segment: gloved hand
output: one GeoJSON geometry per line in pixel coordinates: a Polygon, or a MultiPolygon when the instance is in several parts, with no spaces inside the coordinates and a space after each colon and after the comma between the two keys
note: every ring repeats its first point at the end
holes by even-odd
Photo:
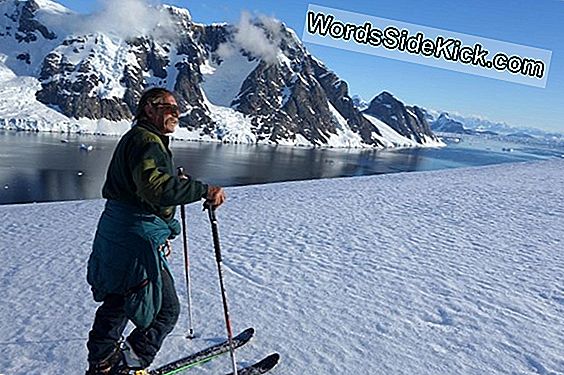
{"type": "Polygon", "coordinates": [[[223,188],[216,186],[209,186],[208,189],[207,193],[206,204],[212,206],[214,209],[218,207],[225,202],[226,198],[226,196],[223,188]]]}

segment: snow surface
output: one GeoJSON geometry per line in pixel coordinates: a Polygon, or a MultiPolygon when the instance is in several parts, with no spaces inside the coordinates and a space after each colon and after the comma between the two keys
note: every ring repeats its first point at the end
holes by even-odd
{"type": "MultiPolygon", "coordinates": [[[[400,134],[387,124],[377,118],[364,113],[363,116],[379,129],[382,136],[375,135],[373,136],[384,143],[386,147],[422,147],[417,142],[400,134]]],[[[439,140],[435,140],[426,135],[423,135],[424,143],[425,147],[443,147],[447,145],[439,140]]],[[[409,112],[413,115],[413,113],[409,112]]]]}
{"type": "Polygon", "coordinates": [[[202,134],[201,129],[191,130],[185,128],[177,127],[172,136],[176,139],[196,141],[237,143],[252,144],[256,144],[256,137],[251,130],[252,126],[250,117],[229,107],[218,106],[211,103],[204,94],[204,103],[209,109],[209,113],[211,118],[217,125],[212,135],[202,134]]]}
{"type": "Polygon", "coordinates": [[[398,146],[403,147],[412,147],[417,145],[416,142],[401,135],[388,125],[382,121],[372,116],[363,113],[363,116],[367,119],[374,125],[377,127],[382,135],[381,137],[376,135],[376,137],[384,143],[388,147],[398,146]]]}
{"type": "Polygon", "coordinates": [[[48,0],[34,0],[35,2],[39,7],[40,14],[42,12],[58,13],[65,14],[71,14],[72,12],[71,10],[65,7],[61,4],[48,0]]]}
{"type": "Polygon", "coordinates": [[[45,128],[55,123],[61,123],[60,128],[65,130],[69,123],[69,119],[55,110],[44,105],[36,100],[35,93],[40,87],[39,81],[32,77],[20,77],[15,75],[12,71],[0,62],[0,128],[17,128],[21,129],[32,128],[38,124],[42,124],[45,128]]]}
{"type": "MultiPolygon", "coordinates": [[[[235,331],[251,326],[258,328],[254,342],[236,352],[239,362],[248,363],[276,350],[282,354],[282,362],[272,374],[564,374],[564,200],[564,159],[474,168],[272,184],[227,189],[228,201],[218,212],[226,284],[235,331]]],[[[86,365],[86,339],[96,308],[84,277],[95,227],[104,204],[102,200],[0,206],[0,374],[82,374],[86,365]]],[[[178,325],[154,363],[158,365],[226,337],[209,224],[199,204],[188,205],[188,228],[192,267],[194,326],[201,337],[190,342],[183,338],[187,325],[181,239],[175,239],[171,262],[183,308],[178,325]]],[[[189,372],[194,375],[228,373],[231,364],[228,356],[189,372]]]]}
{"type": "Polygon", "coordinates": [[[238,94],[244,81],[249,75],[259,64],[259,60],[257,59],[250,61],[245,56],[235,49],[231,49],[223,55],[221,64],[217,64],[208,60],[201,68],[203,79],[201,87],[209,101],[218,106],[230,107],[232,102],[238,94]]]}
{"type": "Polygon", "coordinates": [[[360,135],[352,131],[348,125],[347,121],[329,101],[326,102],[338,126],[336,127],[337,134],[328,134],[327,146],[332,147],[339,147],[340,145],[344,145],[347,147],[357,147],[355,148],[369,147],[365,144],[363,144],[362,139],[360,135]]]}

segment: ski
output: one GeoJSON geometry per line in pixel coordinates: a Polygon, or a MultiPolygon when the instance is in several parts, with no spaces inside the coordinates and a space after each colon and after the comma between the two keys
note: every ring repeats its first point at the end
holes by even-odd
{"type": "MultiPolygon", "coordinates": [[[[237,370],[238,375],[256,375],[263,374],[273,369],[278,363],[280,359],[280,355],[278,353],[274,353],[269,355],[260,361],[250,366],[242,368],[237,370]]],[[[233,375],[233,373],[228,374],[233,375]]]]}
{"type": "MultiPolygon", "coordinates": [[[[169,363],[153,370],[148,371],[148,375],[173,375],[183,371],[210,361],[221,355],[229,352],[230,348],[228,340],[222,342],[185,357],[169,363]]],[[[249,328],[232,338],[234,347],[237,348],[242,346],[251,340],[255,332],[253,328],[249,328]]]]}

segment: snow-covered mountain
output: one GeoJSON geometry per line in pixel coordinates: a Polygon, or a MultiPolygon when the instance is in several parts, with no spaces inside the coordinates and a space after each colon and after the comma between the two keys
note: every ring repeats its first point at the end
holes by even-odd
{"type": "Polygon", "coordinates": [[[478,116],[467,116],[454,112],[450,112],[428,109],[424,109],[425,116],[433,131],[463,134],[482,134],[497,135],[505,137],[522,138],[528,138],[537,137],[543,139],[555,138],[560,139],[564,137],[562,133],[548,132],[538,128],[522,127],[518,127],[502,122],[497,122],[478,116]]]}
{"type": "Polygon", "coordinates": [[[440,145],[440,141],[433,134],[422,109],[416,106],[407,106],[388,92],[382,92],[371,101],[368,107],[362,113],[370,119],[372,123],[376,125],[381,121],[386,124],[408,142],[402,142],[402,145],[417,144],[426,144],[432,146],[440,145]]]}
{"type": "Polygon", "coordinates": [[[455,113],[450,113],[450,116],[454,119],[464,124],[466,128],[478,131],[479,132],[487,132],[485,131],[493,132],[501,134],[507,134],[513,132],[515,132],[517,128],[508,124],[504,122],[497,122],[489,120],[488,119],[476,116],[465,116],[455,113]]]}
{"type": "MultiPolygon", "coordinates": [[[[120,134],[127,128],[141,93],[149,86],[163,86],[175,91],[182,109],[181,127],[174,136],[178,138],[230,142],[347,147],[392,147],[398,145],[397,139],[403,137],[411,141],[400,144],[412,146],[434,146],[439,144],[428,126],[407,126],[392,120],[394,115],[389,113],[381,118],[373,112],[366,116],[360,112],[349,95],[347,83],[309,53],[293,31],[274,19],[263,17],[252,18],[244,14],[237,25],[221,24],[204,25],[193,22],[187,10],[166,5],[150,9],[150,18],[164,20],[128,33],[114,29],[98,30],[91,25],[104,23],[81,19],[79,15],[50,0],[0,0],[0,127],[9,128],[120,134]],[[20,95],[14,96],[19,87],[20,95]]],[[[413,109],[395,116],[418,116],[413,109]]],[[[111,24],[114,28],[118,20],[112,20],[111,24]]]]}
{"type": "Polygon", "coordinates": [[[447,133],[469,134],[474,133],[465,128],[463,123],[452,118],[451,118],[449,114],[445,112],[442,112],[437,119],[431,122],[431,127],[433,131],[447,133]]]}

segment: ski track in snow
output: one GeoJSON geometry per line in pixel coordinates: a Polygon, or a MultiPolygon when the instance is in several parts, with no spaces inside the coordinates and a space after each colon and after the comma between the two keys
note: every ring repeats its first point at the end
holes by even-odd
{"type": "MultiPolygon", "coordinates": [[[[247,364],[275,350],[282,354],[282,362],[272,374],[564,374],[564,228],[564,160],[546,161],[475,168],[271,184],[227,189],[228,203],[217,211],[227,290],[235,332],[252,325],[258,329],[252,343],[236,352],[240,364],[247,364]]],[[[82,374],[86,367],[86,339],[96,308],[85,280],[86,264],[103,200],[0,206],[0,374],[82,374]]],[[[182,307],[179,323],[155,361],[156,366],[226,337],[209,223],[199,204],[188,205],[188,228],[192,267],[194,326],[201,337],[190,342],[182,337],[188,327],[181,238],[175,239],[171,262],[182,307]]],[[[194,374],[216,374],[230,371],[229,355],[188,373],[194,374]]]]}

